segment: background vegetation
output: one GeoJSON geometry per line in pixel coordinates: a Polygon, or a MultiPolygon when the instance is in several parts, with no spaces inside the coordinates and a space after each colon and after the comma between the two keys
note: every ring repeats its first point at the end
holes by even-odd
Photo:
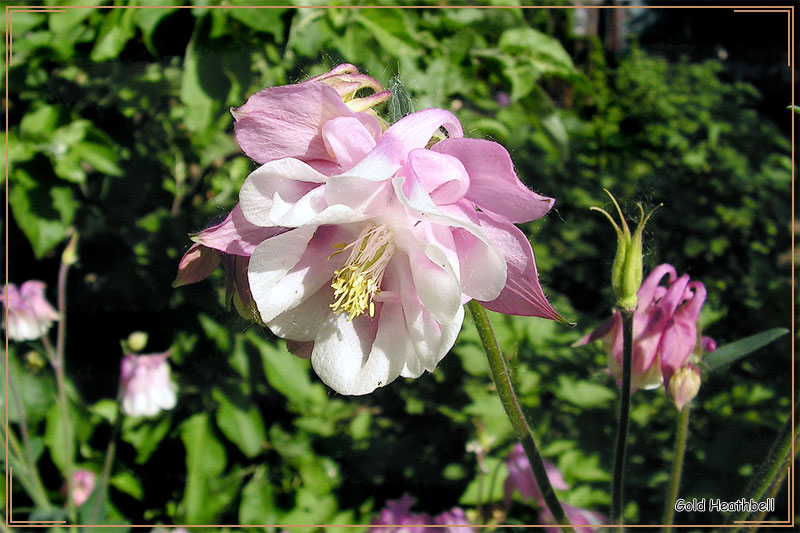
{"type": "MultiPolygon", "coordinates": [[[[605,12],[589,32],[575,10],[519,9],[209,9],[199,0],[192,9],[71,9],[56,13],[14,13],[12,62],[7,75],[8,203],[6,256],[9,281],[45,280],[53,302],[59,258],[69,227],[79,232],[79,260],[69,279],[67,369],[78,466],[100,472],[114,417],[122,341],[135,329],[149,333],[148,352],[172,350],[171,365],[179,387],[179,406],[152,419],[125,418],[107,501],[98,517],[87,516],[93,500],[81,507],[81,523],[176,524],[369,523],[386,501],[407,492],[418,498],[418,510],[438,513],[460,504],[474,521],[535,524],[537,511],[516,500],[508,510],[502,503],[503,460],[515,441],[492,387],[473,325],[467,321],[455,347],[434,373],[356,398],[336,396],[271,334],[225,309],[223,272],[206,282],[176,289],[170,287],[189,236],[232,208],[244,177],[257,166],[233,142],[230,108],[266,86],[296,82],[343,62],[352,62],[390,88],[401,82],[416,109],[435,106],[456,112],[469,136],[497,140],[509,149],[520,176],[531,188],[558,199],[555,212],[528,227],[545,289],[560,311],[579,324],[572,329],[541,320],[494,316],[495,326],[545,457],[559,466],[572,487],[565,501],[606,513],[617,391],[598,346],[571,348],[571,344],[610,313],[606,290],[614,246],[611,228],[587,207],[605,203],[602,187],[610,188],[631,213],[636,202],[663,205],[646,229],[646,270],[665,261],[705,283],[710,295],[703,316],[704,332],[722,344],[772,327],[790,327],[790,119],[782,26],[755,14],[697,13],[694,28],[748,22],[755,30],[727,39],[761,49],[779,74],[750,85],[746,66],[757,63],[722,41],[695,43],[695,36],[655,31],[672,20],[658,10],[644,10],[625,27],[644,32],[610,46],[605,29],[613,22],[605,12]]],[[[737,499],[790,411],[790,342],[786,337],[720,373],[706,375],[693,412],[682,497],[737,499]]],[[[38,344],[10,344],[10,378],[19,384],[37,464],[54,509],[35,507],[19,483],[13,485],[15,519],[60,520],[64,463],[52,371],[32,364],[38,344]]],[[[659,523],[678,414],[657,390],[634,393],[626,517],[631,523],[659,523]]],[[[684,523],[717,523],[726,517],[712,514],[680,514],[684,523]]],[[[770,519],[786,519],[785,491],[770,519]]],[[[10,402],[11,431],[19,431],[19,409],[10,402]]]]}

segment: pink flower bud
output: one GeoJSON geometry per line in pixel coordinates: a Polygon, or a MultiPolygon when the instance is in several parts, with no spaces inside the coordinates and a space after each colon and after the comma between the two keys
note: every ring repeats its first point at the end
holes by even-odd
{"type": "MultiPolygon", "coordinates": [[[[72,498],[75,506],[79,507],[87,501],[95,487],[96,475],[91,471],[83,469],[79,469],[74,471],[72,475],[72,498]]],[[[65,482],[61,490],[62,494],[66,495],[68,489],[65,482]]]]}

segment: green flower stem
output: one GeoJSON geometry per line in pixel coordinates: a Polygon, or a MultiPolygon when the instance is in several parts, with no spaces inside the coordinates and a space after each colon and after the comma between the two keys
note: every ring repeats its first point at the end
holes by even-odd
{"type": "Polygon", "coordinates": [[[688,403],[683,408],[679,414],[672,469],[662,522],[665,526],[663,530],[667,533],[671,531],[674,518],[675,506],[675,502],[678,496],[685,454],[690,414],[690,407],[688,403]]]}
{"type": "MultiPolygon", "coordinates": [[[[793,433],[792,428],[793,418],[797,419],[800,415],[800,403],[796,403],[793,416],[789,417],[776,438],[765,460],[762,464],[756,476],[753,477],[745,492],[745,498],[760,502],[772,487],[775,492],[780,485],[800,446],[800,423],[795,427],[793,433]]],[[[730,523],[747,520],[749,513],[743,512],[734,517],[730,523]]],[[[734,531],[739,531],[740,527],[734,531]]]]}
{"type": "MultiPolygon", "coordinates": [[[[46,511],[50,511],[51,507],[46,491],[35,467],[26,463],[21,446],[12,430],[7,433],[7,439],[10,446],[8,461],[10,466],[17,469],[15,479],[21,483],[36,506],[46,511]]],[[[4,432],[5,428],[0,425],[0,432],[4,432]]]]}
{"type": "Polygon", "coordinates": [[[529,460],[535,479],[547,506],[558,524],[561,524],[562,531],[573,532],[566,515],[554,492],[547,475],[543,460],[539,452],[532,433],[519,404],[502,354],[495,336],[486,310],[477,302],[473,300],[466,304],[476,326],[488,360],[493,379],[504,408],[516,434],[522,445],[529,460]]]}
{"type": "Polygon", "coordinates": [[[55,355],[51,362],[55,372],[58,395],[57,399],[60,407],[63,426],[63,435],[66,452],[65,474],[67,490],[66,503],[69,520],[74,525],[77,521],[77,516],[73,498],[73,474],[74,444],[72,430],[69,415],[69,409],[65,383],[65,367],[64,360],[66,337],[66,288],[67,276],[70,264],[62,260],[58,275],[58,309],[59,317],[55,355]]]}
{"type": "Polygon", "coordinates": [[[630,408],[632,367],[633,333],[633,322],[634,314],[633,310],[620,309],[623,325],[623,354],[622,379],[618,427],[616,437],[612,484],[611,522],[620,526],[617,530],[622,531],[623,517],[623,492],[625,459],[630,408]]]}
{"type": "Polygon", "coordinates": [[[117,415],[112,428],[105,454],[104,464],[99,485],[95,493],[95,501],[91,511],[89,523],[94,524],[99,520],[98,514],[106,498],[107,491],[115,455],[117,437],[121,428],[123,417],[121,410],[121,405],[125,390],[121,382],[116,397],[117,411],[117,415]]]}

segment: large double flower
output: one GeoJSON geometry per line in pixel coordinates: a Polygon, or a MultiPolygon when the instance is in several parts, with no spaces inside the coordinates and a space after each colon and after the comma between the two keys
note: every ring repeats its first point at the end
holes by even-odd
{"type": "MultiPolygon", "coordinates": [[[[323,117],[314,135],[303,137],[304,153],[274,159],[277,144],[288,145],[271,117],[268,125],[253,112],[244,124],[237,110],[237,138],[248,156],[265,163],[248,177],[240,192],[240,203],[226,222],[202,239],[205,246],[227,243],[228,247],[248,245],[247,284],[259,319],[277,335],[289,340],[296,353],[309,356],[316,373],[331,387],[342,394],[366,394],[400,376],[415,377],[433,369],[452,346],[463,321],[463,304],[474,298],[487,308],[500,312],[560,319],[541,291],[530,243],[514,224],[541,218],[554,202],[527,189],[517,178],[507,151],[497,143],[465,138],[457,117],[442,109],[428,109],[409,115],[383,131],[376,117],[344,108],[336,90],[319,83],[308,82],[285,89],[293,110],[320,110],[323,117]],[[269,130],[273,137],[262,143],[263,132],[269,130]],[[340,112],[327,113],[327,105],[340,112]]],[[[287,116],[286,136],[297,129],[293,116],[287,116]]]]}

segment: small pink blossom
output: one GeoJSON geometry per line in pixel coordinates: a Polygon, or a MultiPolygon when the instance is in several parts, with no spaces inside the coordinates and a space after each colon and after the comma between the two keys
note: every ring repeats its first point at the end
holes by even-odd
{"type": "MultiPolygon", "coordinates": [[[[702,283],[696,281],[690,282],[688,274],[678,277],[674,267],[668,264],[662,264],[654,269],[638,290],[638,302],[634,315],[632,389],[657,387],[662,384],[668,384],[673,374],[687,362],[697,343],[697,320],[707,293],[702,283]],[[668,279],[668,285],[663,287],[660,283],[666,275],[668,279]]],[[[622,319],[618,310],[612,318],[576,343],[582,345],[594,340],[601,340],[609,353],[609,366],[613,376],[620,377],[622,360],[622,319]]]]}
{"type": "MultiPolygon", "coordinates": [[[[95,487],[96,476],[94,472],[83,469],[78,469],[73,472],[72,477],[72,499],[75,506],[79,507],[87,501],[95,487]]],[[[67,489],[65,482],[61,492],[66,495],[67,489]]]]}
{"type": "MultiPolygon", "coordinates": [[[[506,463],[509,473],[504,486],[506,507],[510,507],[513,493],[518,492],[523,500],[531,502],[538,502],[544,506],[542,495],[533,474],[529,461],[521,444],[517,443],[507,458],[506,463]]],[[[554,489],[561,490],[569,489],[559,469],[552,463],[545,461],[544,463],[548,478],[554,489]]]]}
{"type": "Polygon", "coordinates": [[[459,507],[454,507],[448,511],[443,512],[433,518],[434,525],[449,526],[445,528],[430,528],[430,533],[434,533],[438,531],[443,531],[449,533],[473,533],[475,528],[469,527],[470,524],[463,509],[459,507]]]}
{"type": "Polygon", "coordinates": [[[371,533],[391,532],[396,533],[423,533],[426,528],[418,526],[430,525],[432,522],[430,515],[424,513],[420,514],[411,512],[411,508],[417,500],[406,492],[401,498],[394,500],[387,500],[384,509],[382,509],[378,518],[372,521],[372,525],[377,526],[399,526],[394,528],[375,527],[370,529],[371,533]]]}
{"type": "Polygon", "coordinates": [[[46,301],[44,294],[46,284],[36,280],[31,280],[22,284],[18,291],[15,284],[9,283],[4,292],[0,294],[0,298],[5,308],[7,324],[7,330],[9,338],[16,341],[35,340],[47,333],[53,322],[59,319],[58,312],[46,301]]]}
{"type": "Polygon", "coordinates": [[[124,357],[121,364],[121,378],[124,391],[122,410],[125,414],[132,416],[154,416],[161,410],[171,409],[176,405],[177,397],[177,387],[171,380],[168,362],[169,352],[159,354],[143,355],[128,354],[124,357]]]}

